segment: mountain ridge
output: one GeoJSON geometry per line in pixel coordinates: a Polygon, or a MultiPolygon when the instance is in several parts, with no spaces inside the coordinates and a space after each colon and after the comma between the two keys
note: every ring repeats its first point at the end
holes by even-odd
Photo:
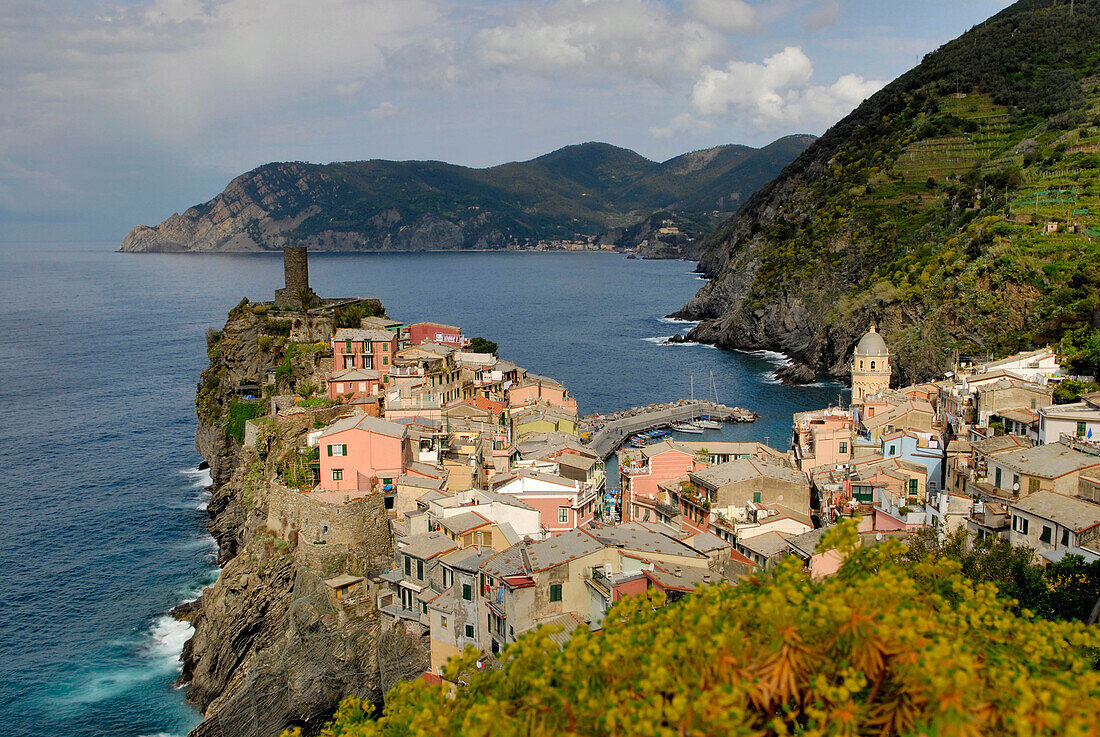
{"type": "Polygon", "coordinates": [[[631,150],[600,142],[577,143],[529,160],[476,169],[437,161],[395,161],[380,159],[324,164],[273,161],[234,178],[221,193],[152,227],[139,225],[126,236],[121,251],[259,251],[304,244],[317,251],[367,251],[502,249],[535,245],[540,240],[594,239],[610,231],[638,224],[657,211],[668,211],[676,226],[699,236],[738,206],[813,140],[812,135],[788,135],[758,149],[732,144],[686,153],[663,162],[652,161],[631,150]]]}

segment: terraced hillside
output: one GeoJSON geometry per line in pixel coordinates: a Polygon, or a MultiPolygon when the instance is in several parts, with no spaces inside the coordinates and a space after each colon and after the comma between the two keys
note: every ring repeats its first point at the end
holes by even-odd
{"type": "Polygon", "coordinates": [[[896,382],[928,378],[945,368],[955,354],[999,354],[1058,341],[1081,372],[1095,372],[1100,352],[1100,2],[1055,3],[1050,0],[1023,0],[924,58],[921,65],[891,83],[831,129],[710,238],[700,265],[712,279],[678,315],[703,320],[691,336],[726,347],[780,350],[816,370],[842,376],[853,344],[872,322],[879,323],[896,355],[896,382]]]}

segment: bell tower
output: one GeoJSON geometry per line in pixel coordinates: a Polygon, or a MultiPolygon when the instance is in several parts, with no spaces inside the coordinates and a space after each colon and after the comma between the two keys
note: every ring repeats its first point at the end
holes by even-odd
{"type": "Polygon", "coordinates": [[[877,331],[876,326],[872,324],[869,331],[861,338],[854,351],[851,365],[852,403],[861,403],[868,397],[884,392],[889,388],[891,377],[890,353],[885,341],[877,331]]]}

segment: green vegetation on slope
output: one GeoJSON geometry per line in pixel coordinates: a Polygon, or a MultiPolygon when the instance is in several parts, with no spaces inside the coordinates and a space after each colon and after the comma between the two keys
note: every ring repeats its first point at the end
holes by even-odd
{"type": "Polygon", "coordinates": [[[921,65],[887,86],[828,132],[713,237],[702,265],[714,274],[756,269],[749,288],[740,292],[740,304],[711,306],[705,317],[719,317],[724,307],[744,316],[791,294],[812,303],[811,312],[821,316],[822,355],[808,357],[822,368],[834,367],[870,319],[884,319],[905,380],[933,374],[950,351],[1002,354],[1057,340],[1071,331],[1100,328],[1100,40],[1100,2],[1056,3],[1051,0],[1023,0],[928,56],[921,65]]]}
{"type": "MultiPolygon", "coordinates": [[[[325,735],[344,737],[375,735],[821,735],[1094,735],[1096,710],[1100,705],[1100,674],[1093,668],[1100,649],[1100,631],[1075,623],[1057,623],[1013,612],[990,584],[976,584],[962,576],[958,562],[939,559],[902,564],[903,547],[891,541],[852,552],[837,575],[815,582],[789,558],[775,572],[734,587],[710,586],[665,609],[657,596],[628,597],[610,610],[599,635],[580,628],[560,650],[543,629],[525,636],[504,651],[500,670],[476,671],[472,651],[451,664],[451,676],[467,683],[452,696],[424,683],[400,684],[389,693],[384,714],[376,722],[356,699],[345,701],[325,735]]],[[[844,526],[832,534],[843,549],[851,550],[855,529],[844,526]]]]}

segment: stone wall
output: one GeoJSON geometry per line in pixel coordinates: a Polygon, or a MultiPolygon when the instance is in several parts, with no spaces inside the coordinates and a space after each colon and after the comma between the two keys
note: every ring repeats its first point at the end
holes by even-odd
{"type": "Polygon", "coordinates": [[[393,558],[393,538],[383,499],[380,495],[372,494],[359,501],[343,505],[325,503],[279,484],[273,484],[268,499],[267,528],[278,536],[288,540],[296,537],[299,552],[306,557],[313,557],[317,554],[329,555],[344,551],[353,552],[371,565],[388,568],[393,558]]]}

